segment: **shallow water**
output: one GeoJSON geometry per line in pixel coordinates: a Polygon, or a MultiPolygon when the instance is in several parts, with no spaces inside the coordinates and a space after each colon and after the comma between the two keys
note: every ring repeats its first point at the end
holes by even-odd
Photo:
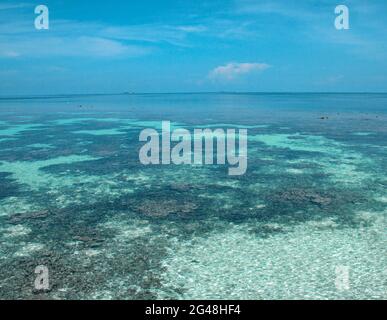
{"type": "Polygon", "coordinates": [[[0,99],[0,289],[0,298],[111,299],[386,299],[386,276],[387,94],[148,94],[142,95],[43,97],[0,99]],[[226,166],[171,165],[143,166],[138,159],[140,131],[145,128],[161,129],[161,120],[170,120],[175,128],[248,128],[248,167],[245,176],[228,176],[226,166]],[[43,293],[34,291],[35,269],[40,264],[49,268],[50,290],[43,293]],[[337,287],[337,268],[347,268],[347,288],[337,287]]]}

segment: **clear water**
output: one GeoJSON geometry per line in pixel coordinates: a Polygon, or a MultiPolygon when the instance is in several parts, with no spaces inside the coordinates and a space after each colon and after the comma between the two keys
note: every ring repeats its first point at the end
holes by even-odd
{"type": "Polygon", "coordinates": [[[149,94],[143,95],[0,98],[0,298],[104,299],[386,299],[387,109],[387,94],[149,94]],[[248,128],[248,168],[245,176],[228,176],[226,166],[143,166],[138,162],[139,132],[146,127],[159,129],[163,119],[188,129],[200,127],[248,128]],[[39,264],[49,267],[50,290],[42,293],[34,291],[35,269],[39,264]],[[348,288],[338,288],[336,270],[341,267],[347,268],[348,288]]]}

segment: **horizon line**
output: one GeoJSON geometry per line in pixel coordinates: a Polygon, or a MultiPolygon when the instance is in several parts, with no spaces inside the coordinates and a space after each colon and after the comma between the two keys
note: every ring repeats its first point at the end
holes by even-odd
{"type": "Polygon", "coordinates": [[[39,94],[33,95],[29,94],[4,95],[0,95],[0,100],[15,99],[30,99],[55,98],[97,96],[125,96],[146,95],[189,94],[239,94],[243,95],[244,94],[248,95],[255,94],[387,94],[387,92],[377,91],[191,91],[178,91],[176,92],[131,92],[109,93],[68,93],[46,94],[39,94]]]}

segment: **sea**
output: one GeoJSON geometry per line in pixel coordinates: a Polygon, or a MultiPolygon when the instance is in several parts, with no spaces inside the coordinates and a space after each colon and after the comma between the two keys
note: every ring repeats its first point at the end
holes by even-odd
{"type": "Polygon", "coordinates": [[[387,94],[354,93],[200,93],[132,94],[114,94],[0,97],[0,299],[249,299],[387,299],[386,213],[387,209],[387,94]],[[145,144],[138,139],[143,129],[160,131],[162,121],[169,121],[173,126],[190,130],[197,128],[247,129],[247,170],[243,175],[229,176],[227,165],[170,164],[144,165],[139,161],[139,150],[145,144]],[[46,288],[39,287],[39,266],[44,266],[46,288]]]}

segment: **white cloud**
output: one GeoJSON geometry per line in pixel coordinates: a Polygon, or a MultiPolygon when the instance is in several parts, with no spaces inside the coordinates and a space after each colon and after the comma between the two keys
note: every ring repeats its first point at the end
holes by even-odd
{"type": "Polygon", "coordinates": [[[225,65],[214,68],[209,74],[209,78],[213,80],[232,80],[242,75],[245,75],[250,73],[262,71],[267,69],[271,66],[265,63],[240,63],[232,62],[225,65]]]}

